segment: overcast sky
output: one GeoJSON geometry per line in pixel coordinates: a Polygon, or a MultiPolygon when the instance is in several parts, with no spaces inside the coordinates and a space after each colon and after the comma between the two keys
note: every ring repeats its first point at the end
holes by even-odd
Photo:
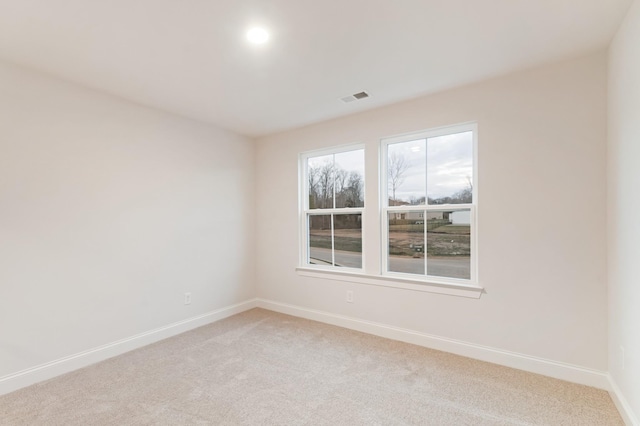
{"type": "MultiPolygon", "coordinates": [[[[473,178],[473,137],[472,132],[454,134],[394,144],[389,145],[389,157],[394,153],[399,156],[403,156],[409,167],[404,174],[404,180],[396,190],[396,198],[407,201],[413,197],[417,198],[424,197],[426,192],[429,198],[439,198],[452,195],[461,190],[469,188],[469,180],[473,178]]],[[[389,196],[391,196],[391,188],[389,188],[389,196]]]]}
{"type": "MultiPolygon", "coordinates": [[[[438,198],[450,196],[461,190],[469,188],[469,182],[473,177],[473,135],[471,131],[460,133],[393,144],[388,146],[390,156],[395,155],[404,157],[407,167],[400,185],[396,190],[396,198],[401,200],[408,201],[413,197],[418,198],[424,197],[426,193],[429,198],[438,198]]],[[[336,165],[349,172],[357,172],[364,177],[364,150],[358,150],[323,156],[308,158],[309,167],[320,167],[325,164],[335,161],[336,165]]],[[[393,195],[389,188],[389,198],[393,195]]]]}
{"type": "MultiPolygon", "coordinates": [[[[350,173],[353,172],[358,172],[364,180],[364,149],[358,149],[360,150],[349,151],[335,154],[335,165],[341,169],[345,170],[350,173]]],[[[334,162],[334,154],[316,157],[308,158],[308,163],[309,167],[321,167],[325,164],[334,162]]]]}

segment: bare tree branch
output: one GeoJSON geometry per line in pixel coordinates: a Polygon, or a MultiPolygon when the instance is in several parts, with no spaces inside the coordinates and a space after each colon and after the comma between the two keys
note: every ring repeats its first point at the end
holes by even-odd
{"type": "Polygon", "coordinates": [[[403,154],[398,154],[397,152],[393,152],[389,155],[388,164],[388,177],[390,186],[392,191],[392,195],[393,205],[397,205],[396,190],[401,186],[405,179],[404,175],[408,168],[409,168],[409,164],[407,163],[403,154]]]}

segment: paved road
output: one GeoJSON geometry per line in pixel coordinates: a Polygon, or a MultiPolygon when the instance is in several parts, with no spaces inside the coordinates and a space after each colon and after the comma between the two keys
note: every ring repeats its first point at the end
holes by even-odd
{"type": "MultiPolygon", "coordinates": [[[[427,264],[429,275],[447,277],[468,279],[470,276],[470,263],[468,257],[438,257],[436,258],[428,258],[427,264]]],[[[424,274],[424,258],[411,258],[403,256],[390,256],[390,271],[417,274],[424,274]]],[[[361,268],[362,264],[362,258],[360,253],[345,251],[336,251],[335,256],[336,264],[348,267],[361,268]]],[[[331,263],[331,249],[310,247],[310,257],[322,263],[327,264],[331,263]]]]}
{"type": "MultiPolygon", "coordinates": [[[[362,268],[362,257],[360,253],[335,250],[335,258],[336,264],[347,267],[362,268]]],[[[313,259],[318,260],[326,264],[331,264],[331,249],[310,247],[310,257],[313,259]]]]}
{"type": "MultiPolygon", "coordinates": [[[[468,257],[429,257],[427,260],[427,268],[429,275],[455,278],[470,279],[470,261],[468,257]]],[[[403,256],[390,256],[390,271],[417,274],[424,274],[424,258],[410,258],[403,256]]]]}

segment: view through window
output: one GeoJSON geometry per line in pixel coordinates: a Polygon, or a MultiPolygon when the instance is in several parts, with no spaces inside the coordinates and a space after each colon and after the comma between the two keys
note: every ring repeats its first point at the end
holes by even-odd
{"type": "Polygon", "coordinates": [[[306,178],[305,186],[307,195],[305,209],[307,245],[306,263],[312,265],[362,268],[362,216],[364,209],[364,148],[315,156],[307,157],[304,165],[306,178]]]}
{"type": "Polygon", "coordinates": [[[301,222],[302,248],[301,263],[316,268],[349,268],[364,270],[364,253],[382,255],[380,271],[366,271],[370,273],[455,284],[476,282],[476,217],[477,189],[474,184],[476,174],[475,155],[477,131],[475,123],[431,130],[382,140],[380,152],[380,211],[381,246],[363,248],[363,219],[365,215],[364,187],[365,165],[364,146],[338,148],[301,154],[301,222]]]}
{"type": "Polygon", "coordinates": [[[385,236],[386,243],[385,260],[387,272],[471,280],[473,271],[474,194],[473,182],[474,172],[474,131],[472,126],[459,126],[434,132],[426,132],[397,139],[383,140],[383,151],[386,176],[385,222],[386,228],[385,236]]]}

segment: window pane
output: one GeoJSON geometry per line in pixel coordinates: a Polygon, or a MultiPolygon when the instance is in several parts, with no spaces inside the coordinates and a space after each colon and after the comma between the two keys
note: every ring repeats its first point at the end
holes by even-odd
{"type": "Polygon", "coordinates": [[[312,264],[356,268],[362,268],[362,237],[361,214],[347,214],[343,215],[308,215],[309,231],[309,256],[308,263],[312,264]]]}
{"type": "Polygon", "coordinates": [[[470,279],[471,264],[470,223],[470,210],[459,210],[455,211],[428,212],[427,227],[427,275],[453,278],[470,279]]]}
{"type": "Polygon", "coordinates": [[[332,234],[331,215],[308,215],[309,233],[309,256],[308,263],[310,264],[327,265],[332,265],[332,234]]]}
{"type": "Polygon", "coordinates": [[[449,204],[472,203],[473,152],[473,131],[465,132],[430,138],[427,141],[427,192],[429,204],[449,204]]]}
{"type": "Polygon", "coordinates": [[[361,214],[347,214],[343,215],[334,215],[334,250],[335,266],[339,266],[357,268],[362,268],[362,237],[361,214]]]}
{"type": "Polygon", "coordinates": [[[388,187],[388,201],[390,206],[407,205],[418,205],[425,204],[426,188],[426,139],[420,139],[412,141],[392,144],[388,145],[387,169],[388,187]]]}
{"type": "Polygon", "coordinates": [[[353,207],[364,207],[364,149],[335,154],[335,180],[336,208],[353,207]]]}
{"type": "Polygon", "coordinates": [[[425,240],[424,229],[425,223],[423,211],[409,211],[407,212],[390,212],[388,216],[389,242],[389,248],[388,271],[425,275],[425,263],[424,256],[425,240]]]}
{"type": "Polygon", "coordinates": [[[326,208],[333,208],[334,163],[334,155],[329,155],[314,157],[308,159],[308,181],[309,209],[326,208]]]}

